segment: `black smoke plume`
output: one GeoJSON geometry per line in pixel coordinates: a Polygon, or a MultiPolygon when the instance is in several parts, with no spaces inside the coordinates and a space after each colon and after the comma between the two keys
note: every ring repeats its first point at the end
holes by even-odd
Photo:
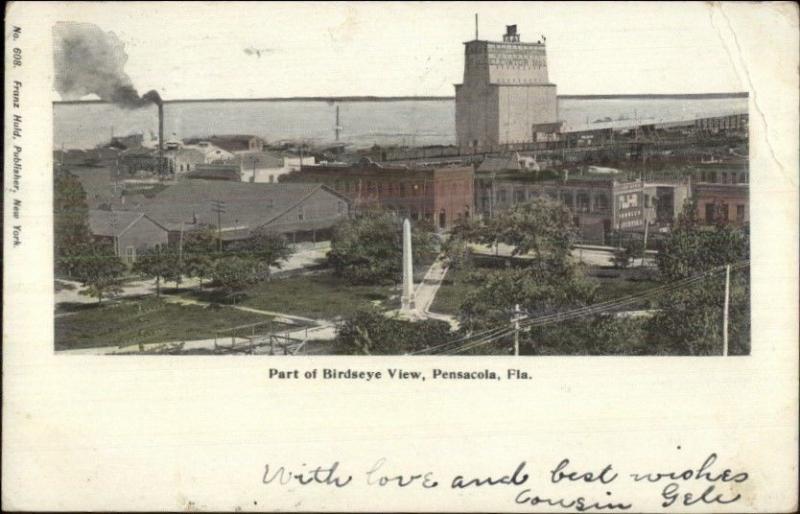
{"type": "Polygon", "coordinates": [[[77,100],[89,94],[95,94],[101,99],[129,109],[142,107],[152,103],[160,106],[162,102],[158,93],[154,89],[141,97],[124,69],[128,56],[125,51],[123,42],[112,32],[106,32],[92,23],[58,22],[54,28],[55,88],[64,100],[77,100]]]}

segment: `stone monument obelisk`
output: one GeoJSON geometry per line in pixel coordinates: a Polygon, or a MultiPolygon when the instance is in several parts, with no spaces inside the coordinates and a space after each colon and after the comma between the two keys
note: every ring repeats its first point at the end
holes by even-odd
{"type": "Polygon", "coordinates": [[[413,276],[412,244],[411,239],[411,226],[409,220],[406,218],[403,223],[403,254],[402,261],[403,275],[401,305],[401,315],[407,315],[412,316],[416,313],[413,276]]]}

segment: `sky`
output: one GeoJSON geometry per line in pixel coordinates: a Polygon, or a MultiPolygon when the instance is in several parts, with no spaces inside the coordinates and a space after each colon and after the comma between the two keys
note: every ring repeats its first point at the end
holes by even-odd
{"type": "Polygon", "coordinates": [[[550,81],[557,84],[559,94],[651,94],[733,92],[747,89],[735,66],[735,42],[726,3],[464,3],[380,2],[358,3],[171,3],[61,3],[58,21],[90,22],[116,34],[124,43],[128,58],[125,70],[140,91],[155,89],[166,99],[241,98],[308,96],[452,96],[463,75],[463,42],[475,38],[474,14],[478,13],[480,39],[500,40],[507,24],[516,24],[523,41],[534,41],[546,35],[550,81]]]}

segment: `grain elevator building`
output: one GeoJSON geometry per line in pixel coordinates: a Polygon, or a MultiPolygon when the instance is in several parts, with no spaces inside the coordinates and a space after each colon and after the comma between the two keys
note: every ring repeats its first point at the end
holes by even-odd
{"type": "Polygon", "coordinates": [[[475,39],[465,43],[465,62],[463,84],[455,84],[456,104],[456,124],[457,142],[460,147],[480,147],[540,140],[559,130],[556,85],[549,82],[544,38],[534,43],[522,43],[515,24],[508,27],[502,42],[475,39]]]}

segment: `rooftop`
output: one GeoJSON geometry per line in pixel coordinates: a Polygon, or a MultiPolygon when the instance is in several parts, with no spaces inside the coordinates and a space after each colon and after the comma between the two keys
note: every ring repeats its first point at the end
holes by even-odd
{"type": "Polygon", "coordinates": [[[126,207],[145,214],[162,225],[174,228],[182,223],[191,225],[217,225],[217,215],[214,208],[215,203],[222,205],[224,212],[220,217],[223,229],[234,227],[238,230],[250,230],[260,227],[301,202],[319,190],[323,189],[333,194],[339,195],[319,184],[301,183],[247,183],[228,181],[200,180],[189,180],[168,187],[151,198],[138,195],[128,198],[126,207]]]}
{"type": "Polygon", "coordinates": [[[146,216],[142,212],[120,211],[113,211],[107,210],[91,209],[89,212],[89,227],[92,234],[99,236],[115,237],[120,235],[135,223],[146,216]]]}

